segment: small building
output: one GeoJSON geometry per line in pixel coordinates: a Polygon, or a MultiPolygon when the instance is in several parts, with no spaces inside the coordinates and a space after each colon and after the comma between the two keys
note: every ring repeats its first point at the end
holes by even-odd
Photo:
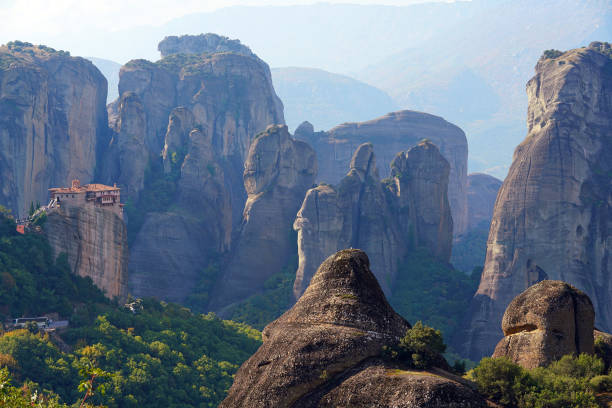
{"type": "Polygon", "coordinates": [[[65,188],[53,188],[49,189],[52,206],[58,205],[59,206],[66,205],[83,207],[86,206],[92,206],[109,209],[114,211],[121,216],[123,206],[120,202],[120,189],[116,185],[112,186],[108,186],[103,184],[91,184],[81,185],[79,180],[73,180],[71,187],[65,188]]]}

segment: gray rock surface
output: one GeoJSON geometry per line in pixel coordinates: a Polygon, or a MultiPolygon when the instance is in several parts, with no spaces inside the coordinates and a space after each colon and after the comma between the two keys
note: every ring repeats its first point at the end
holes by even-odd
{"type": "Polygon", "coordinates": [[[468,175],[468,231],[477,228],[489,228],[492,217],[496,199],[498,192],[502,185],[502,181],[490,175],[482,173],[473,173],[468,175]]]}
{"type": "Polygon", "coordinates": [[[94,207],[75,207],[64,205],[62,207],[50,210],[43,229],[55,257],[65,252],[72,272],[84,277],[90,277],[95,285],[101,289],[107,297],[113,298],[117,297],[121,302],[127,298],[128,265],[128,256],[127,233],[125,224],[121,218],[111,210],[94,207]]]}
{"type": "Polygon", "coordinates": [[[87,184],[93,180],[100,149],[108,143],[106,104],[107,83],[104,77],[92,63],[82,58],[69,56],[66,52],[54,50],[48,47],[16,42],[0,46],[0,204],[12,210],[14,214],[24,216],[32,202],[45,204],[48,200],[48,188],[66,185],[75,178],[87,184]]]}
{"type": "Polygon", "coordinates": [[[361,248],[370,254],[372,269],[386,294],[391,294],[399,262],[413,249],[418,246],[424,247],[444,262],[449,260],[453,227],[447,195],[449,165],[434,145],[428,142],[423,142],[404,153],[400,153],[395,160],[391,178],[383,182],[379,179],[373,145],[369,143],[362,144],[354,153],[348,174],[337,186],[321,185],[308,191],[294,223],[294,228],[298,233],[298,246],[299,264],[294,285],[294,295],[297,299],[302,293],[321,262],[336,251],[346,248],[361,248]]]}
{"type": "Polygon", "coordinates": [[[536,67],[536,74],[527,85],[529,101],[527,138],[517,147],[511,169],[498,195],[489,236],[486,261],[479,288],[472,302],[470,320],[457,338],[457,346],[465,356],[476,359],[490,353],[502,334],[496,324],[513,297],[540,280],[553,279],[568,282],[586,293],[594,304],[597,327],[608,332],[612,327],[612,280],[610,274],[612,270],[612,145],[609,138],[612,130],[612,64],[610,44],[593,43],[589,46],[569,51],[554,58],[542,57],[536,67]]]}
{"type": "Polygon", "coordinates": [[[227,37],[211,33],[206,34],[174,36],[166,36],[158,45],[158,49],[163,57],[174,54],[208,54],[226,52],[249,56],[255,56],[248,46],[241,44],[240,40],[235,39],[233,40],[227,37]]]}
{"type": "Polygon", "coordinates": [[[337,407],[341,406],[362,407],[485,407],[485,402],[477,393],[442,370],[435,370],[436,374],[424,371],[403,371],[401,367],[378,358],[384,345],[394,345],[411,326],[390,307],[369,266],[367,254],[359,250],[343,250],[331,256],[321,265],[305,293],[292,308],[264,329],[262,346],[238,371],[227,398],[220,404],[220,408],[259,407],[337,407]]]}
{"type": "Polygon", "coordinates": [[[593,306],[588,296],[565,282],[546,280],[532,286],[513,299],[505,311],[502,322],[502,329],[505,336],[496,346],[493,357],[507,357],[514,362],[528,369],[545,366],[567,354],[579,354],[583,353],[594,354],[594,313],[593,306]]]}
{"type": "Polygon", "coordinates": [[[267,278],[282,271],[293,255],[295,243],[290,241],[292,224],[306,192],[313,184],[317,170],[317,162],[314,150],[304,142],[293,139],[288,132],[287,125],[269,127],[253,141],[245,163],[244,184],[248,197],[244,210],[242,224],[227,265],[213,293],[210,309],[216,311],[234,302],[242,300],[262,290],[267,278]]]}
{"type": "MultiPolygon", "coordinates": [[[[145,157],[133,155],[135,162],[132,166],[151,169],[151,174],[167,183],[163,194],[169,195],[169,208],[157,208],[145,217],[143,228],[154,235],[138,233],[132,247],[130,270],[134,277],[130,282],[130,291],[141,296],[155,295],[172,301],[183,301],[196,285],[203,269],[207,267],[213,256],[226,253],[230,249],[232,236],[239,228],[247,195],[243,183],[244,162],[255,135],[271,124],[284,124],[283,107],[272,86],[269,67],[254,55],[237,54],[232,52],[206,54],[172,54],[155,63],[142,60],[131,61],[121,68],[119,89],[122,100],[109,106],[111,123],[121,137],[120,123],[141,120],[140,114],[125,113],[124,95],[130,95],[134,102],[139,101],[144,113],[144,135],[145,157]],[[171,235],[180,238],[179,242],[171,244],[160,226],[168,222],[168,217],[180,225],[194,224],[183,232],[171,235]],[[180,276],[188,280],[178,285],[181,289],[164,297],[164,285],[165,279],[173,280],[173,276],[180,276]],[[165,245],[178,249],[183,256],[169,259],[165,245]],[[200,260],[182,264],[179,259],[200,260]],[[168,275],[162,279],[156,275],[168,275]]],[[[139,188],[129,180],[133,176],[125,177],[120,166],[108,166],[106,177],[115,176],[128,184],[123,187],[130,192],[139,188]]],[[[120,162],[117,158],[130,152],[116,143],[122,141],[120,137],[113,139],[107,160],[112,163],[120,162]]]]}
{"type": "MultiPolygon", "coordinates": [[[[467,141],[463,130],[439,117],[424,113],[405,110],[391,113],[366,122],[342,124],[326,132],[314,132],[309,135],[296,131],[296,137],[306,141],[316,150],[320,165],[317,181],[334,184],[339,182],[344,175],[352,154],[357,147],[363,143],[369,142],[374,145],[379,162],[390,163],[398,152],[407,150],[425,138],[433,142],[450,165],[450,173],[448,194],[451,206],[455,234],[461,234],[467,227],[467,162],[468,150],[467,141]]],[[[381,168],[381,177],[388,177],[390,173],[387,168],[381,168]]]]}

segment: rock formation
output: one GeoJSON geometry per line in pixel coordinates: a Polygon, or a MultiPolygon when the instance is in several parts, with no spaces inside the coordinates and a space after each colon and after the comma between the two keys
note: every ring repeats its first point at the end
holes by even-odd
{"type": "Polygon", "coordinates": [[[507,357],[516,363],[528,369],[547,365],[567,354],[594,353],[594,308],[588,296],[565,282],[546,280],[532,286],[513,299],[504,313],[502,327],[505,336],[496,346],[493,357],[507,357]]]}
{"type": "Polygon", "coordinates": [[[47,237],[55,258],[65,252],[72,272],[84,277],[90,277],[95,285],[102,289],[109,298],[117,298],[121,301],[127,298],[128,258],[127,233],[124,221],[114,211],[92,206],[79,207],[75,206],[62,205],[62,208],[55,208],[49,211],[44,227],[44,232],[47,237]]]}
{"type": "Polygon", "coordinates": [[[48,47],[16,41],[0,47],[0,204],[10,209],[17,215],[26,215],[31,202],[47,203],[49,187],[67,184],[71,179],[81,179],[85,184],[93,180],[100,149],[108,143],[106,104],[107,84],[105,78],[91,62],[79,57],[70,57],[67,52],[54,50],[48,47]]]}
{"type": "Polygon", "coordinates": [[[158,49],[163,57],[174,54],[209,54],[227,52],[249,56],[255,56],[249,48],[236,39],[232,40],[227,37],[218,35],[213,33],[206,33],[208,34],[173,36],[166,36],[158,45],[158,49]]]}
{"type": "Polygon", "coordinates": [[[466,356],[475,360],[491,352],[501,333],[496,324],[513,297],[535,283],[545,279],[556,279],[570,283],[586,293],[592,300],[595,310],[597,327],[606,331],[612,330],[612,280],[610,274],[612,267],[612,151],[610,136],[612,129],[612,60],[612,49],[609,44],[593,43],[589,46],[562,53],[554,58],[543,56],[536,66],[536,74],[527,85],[529,101],[527,138],[517,147],[509,173],[498,195],[489,236],[486,261],[480,284],[470,310],[471,320],[457,339],[458,349],[466,356]]]}
{"type": "MultiPolygon", "coordinates": [[[[439,117],[424,113],[405,110],[392,113],[367,122],[342,124],[326,132],[310,132],[305,128],[296,130],[295,137],[307,141],[316,151],[320,165],[318,181],[335,184],[339,182],[344,175],[345,170],[356,147],[365,142],[371,142],[375,147],[375,151],[379,161],[383,163],[389,163],[399,151],[404,151],[415,145],[424,138],[428,139],[437,146],[444,157],[450,164],[450,173],[448,193],[453,217],[455,234],[461,234],[467,227],[467,163],[468,149],[466,137],[461,129],[439,117]]],[[[389,170],[383,167],[381,177],[389,177],[389,170]]]]}
{"type": "Polygon", "coordinates": [[[400,222],[400,227],[405,231],[411,231],[410,239],[413,246],[427,248],[432,255],[445,262],[449,260],[451,253],[453,230],[453,221],[448,197],[449,175],[450,166],[435,145],[428,141],[421,141],[419,144],[405,152],[398,154],[391,164],[391,178],[393,182],[390,187],[397,198],[397,214],[395,218],[400,222]]]}
{"type": "Polygon", "coordinates": [[[383,346],[395,344],[411,326],[391,308],[370,269],[367,254],[358,250],[343,250],[329,257],[320,267],[307,290],[294,307],[264,329],[262,346],[239,370],[227,397],[221,404],[220,408],[259,407],[336,407],[340,406],[369,407],[485,407],[485,402],[475,391],[460,383],[459,379],[441,370],[414,372],[379,357],[383,346]]]}
{"type": "Polygon", "coordinates": [[[284,124],[283,107],[272,86],[269,67],[252,53],[233,49],[216,49],[237,44],[222,37],[207,36],[170,38],[159,44],[166,57],[155,63],[142,60],[131,61],[121,68],[119,88],[121,98],[109,106],[110,121],[115,133],[107,155],[104,176],[107,181],[112,178],[119,180],[122,188],[131,193],[137,208],[149,208],[147,214],[138,214],[143,220],[131,247],[132,254],[130,258],[131,290],[138,296],[155,295],[168,300],[182,301],[196,285],[202,270],[206,268],[211,258],[230,250],[232,234],[238,229],[247,195],[243,185],[244,162],[255,135],[271,124],[284,124]],[[128,144],[124,135],[133,134],[128,128],[134,123],[142,123],[137,139],[128,144]],[[130,148],[144,140],[145,154],[131,156],[130,148]],[[179,274],[183,280],[167,297],[163,293],[179,274]],[[214,50],[190,49],[208,42],[214,46],[214,37],[219,40],[214,50]],[[121,157],[131,157],[136,163],[128,163],[136,172],[121,164],[121,157]],[[149,169],[148,186],[146,176],[143,185],[140,175],[142,169],[149,169]],[[183,52],[206,52],[199,55],[183,52]],[[169,254],[169,248],[177,251],[169,254]]]}
{"type": "Polygon", "coordinates": [[[285,267],[294,251],[295,241],[290,241],[292,223],[304,197],[305,192],[313,185],[317,170],[316,153],[305,143],[294,139],[289,135],[287,126],[271,126],[256,138],[252,144],[245,163],[244,184],[248,197],[244,210],[242,226],[218,286],[214,291],[210,309],[215,310],[247,297],[262,290],[265,280],[285,267]]]}
{"type": "Polygon", "coordinates": [[[294,228],[298,233],[298,245],[299,265],[294,286],[294,294],[297,299],[307,286],[317,267],[328,256],[341,249],[348,248],[359,248],[368,252],[372,260],[373,270],[386,293],[390,295],[397,269],[397,264],[413,247],[422,246],[445,262],[449,260],[453,227],[446,193],[448,182],[449,165],[431,142],[423,142],[404,153],[400,153],[393,162],[392,178],[381,182],[378,175],[373,145],[369,143],[362,144],[355,152],[351,161],[349,173],[336,187],[321,185],[308,191],[294,223],[294,228]]]}
{"type": "Polygon", "coordinates": [[[468,220],[467,231],[479,228],[484,228],[489,229],[490,224],[493,213],[495,203],[498,192],[502,184],[502,181],[492,176],[482,173],[473,173],[468,176],[468,194],[467,198],[468,214],[468,220]]]}

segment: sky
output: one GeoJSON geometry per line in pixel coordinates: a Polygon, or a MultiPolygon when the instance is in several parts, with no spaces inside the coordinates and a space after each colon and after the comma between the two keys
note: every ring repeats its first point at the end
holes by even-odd
{"type": "MultiPolygon", "coordinates": [[[[241,5],[255,6],[278,5],[312,4],[318,2],[305,0],[178,0],[172,1],[162,0],[0,0],[0,43],[22,38],[39,38],[44,35],[55,36],[71,33],[82,33],[91,30],[115,31],[139,26],[160,25],[172,19],[196,12],[209,12],[220,8],[241,5]]],[[[427,2],[432,0],[330,0],[325,3],[337,3],[391,5],[406,5],[427,2]]]]}

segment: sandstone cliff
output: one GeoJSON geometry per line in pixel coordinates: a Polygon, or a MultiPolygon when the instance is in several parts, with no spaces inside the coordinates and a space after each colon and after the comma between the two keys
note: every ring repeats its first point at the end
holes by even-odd
{"type": "Polygon", "coordinates": [[[245,163],[244,184],[248,197],[244,210],[242,225],[226,266],[213,293],[210,309],[216,310],[247,297],[262,290],[265,280],[272,275],[280,272],[288,263],[293,254],[295,242],[290,241],[292,224],[306,192],[313,184],[317,170],[316,156],[312,148],[305,143],[294,139],[288,133],[287,126],[271,126],[256,138],[252,144],[245,163]]]}
{"type": "Polygon", "coordinates": [[[163,57],[174,54],[207,54],[227,52],[249,56],[255,56],[248,46],[241,44],[240,40],[232,39],[212,33],[207,34],[174,36],[166,36],[158,45],[158,49],[163,57]]]}
{"type": "Polygon", "coordinates": [[[127,298],[127,280],[128,252],[126,227],[122,219],[111,210],[94,207],[73,207],[64,205],[60,208],[50,210],[43,228],[55,257],[66,252],[72,272],[84,277],[90,277],[95,285],[102,289],[109,298],[117,298],[121,301],[127,298]]]}
{"type": "Polygon", "coordinates": [[[502,185],[502,181],[492,176],[482,173],[473,173],[468,176],[468,194],[467,198],[468,212],[468,222],[467,229],[472,230],[478,228],[484,228],[489,229],[490,224],[493,213],[495,203],[498,192],[502,185]]]}
{"type": "Polygon", "coordinates": [[[457,343],[463,354],[475,360],[490,353],[502,334],[496,324],[513,297],[531,285],[543,279],[555,279],[570,283],[587,294],[593,302],[597,326],[608,332],[612,327],[612,278],[612,233],[612,144],[609,139],[612,128],[612,50],[609,44],[593,43],[588,47],[568,51],[553,58],[542,57],[536,67],[536,74],[527,85],[529,101],[527,138],[517,147],[509,173],[498,195],[489,236],[486,261],[479,288],[471,307],[471,321],[467,323],[465,331],[458,336],[457,343]]]}
{"type": "Polygon", "coordinates": [[[66,52],[16,41],[0,47],[0,204],[13,210],[15,214],[26,215],[31,202],[47,203],[49,187],[66,185],[71,179],[79,179],[85,183],[92,181],[98,160],[99,149],[108,143],[106,104],[107,83],[104,77],[91,62],[79,57],[72,57],[66,52]]]}
{"type": "Polygon", "coordinates": [[[406,371],[401,365],[379,358],[383,346],[395,344],[411,326],[390,307],[369,266],[368,258],[364,252],[357,250],[344,250],[329,257],[320,267],[306,291],[294,307],[264,329],[262,346],[239,370],[227,397],[221,404],[220,408],[259,407],[336,407],[340,406],[363,407],[486,407],[485,401],[474,391],[461,383],[460,379],[438,369],[433,372],[423,371],[406,371]]]}
{"type": "MultiPolygon", "coordinates": [[[[318,132],[310,131],[311,127],[298,128],[295,133],[295,137],[306,141],[316,150],[320,165],[318,181],[337,184],[344,175],[345,170],[356,147],[363,143],[370,142],[375,146],[376,155],[381,163],[390,163],[398,152],[406,150],[425,138],[433,142],[450,165],[450,173],[448,193],[453,217],[455,234],[461,234],[467,227],[467,167],[468,147],[465,135],[461,129],[439,117],[420,112],[408,111],[398,111],[367,122],[342,124],[326,132],[318,132]]],[[[382,178],[390,176],[389,169],[381,168],[382,178]]]]}
{"type": "Polygon", "coordinates": [[[350,163],[349,173],[336,187],[321,185],[308,191],[294,223],[294,228],[298,233],[298,246],[299,264],[294,285],[294,294],[297,299],[307,286],[317,267],[328,256],[341,249],[348,248],[359,248],[368,252],[372,261],[373,270],[386,293],[390,295],[396,275],[398,263],[412,249],[418,246],[424,247],[445,262],[449,260],[453,226],[447,196],[449,165],[431,142],[423,142],[404,153],[400,153],[393,162],[392,178],[381,182],[378,175],[373,145],[368,143],[362,145],[356,150],[350,163]]]}
{"type": "Polygon", "coordinates": [[[134,294],[141,296],[154,295],[168,300],[183,301],[197,283],[202,271],[213,258],[230,250],[232,234],[238,229],[247,195],[242,180],[244,165],[250,145],[256,134],[271,124],[284,124],[282,104],[274,92],[268,65],[252,54],[238,54],[233,52],[206,54],[172,54],[155,63],[142,60],[131,61],[121,69],[119,88],[121,99],[109,106],[111,121],[115,134],[106,159],[110,164],[104,174],[107,179],[115,177],[136,199],[127,214],[134,214],[141,226],[135,227],[130,259],[131,287],[134,294]],[[129,144],[121,145],[124,134],[130,135],[130,123],[141,123],[140,132],[129,144]],[[165,291],[178,275],[183,279],[176,290],[165,291]],[[145,153],[131,155],[130,149],[137,144],[144,147],[145,153]],[[121,156],[134,158],[135,163],[121,164],[121,156]],[[149,169],[140,183],[145,169],[149,169]]]}
{"type": "Polygon", "coordinates": [[[513,299],[504,313],[502,327],[505,336],[496,346],[493,357],[507,357],[516,363],[528,369],[547,365],[567,354],[594,353],[594,313],[593,306],[588,296],[565,282],[546,280],[532,286],[513,299]]]}

